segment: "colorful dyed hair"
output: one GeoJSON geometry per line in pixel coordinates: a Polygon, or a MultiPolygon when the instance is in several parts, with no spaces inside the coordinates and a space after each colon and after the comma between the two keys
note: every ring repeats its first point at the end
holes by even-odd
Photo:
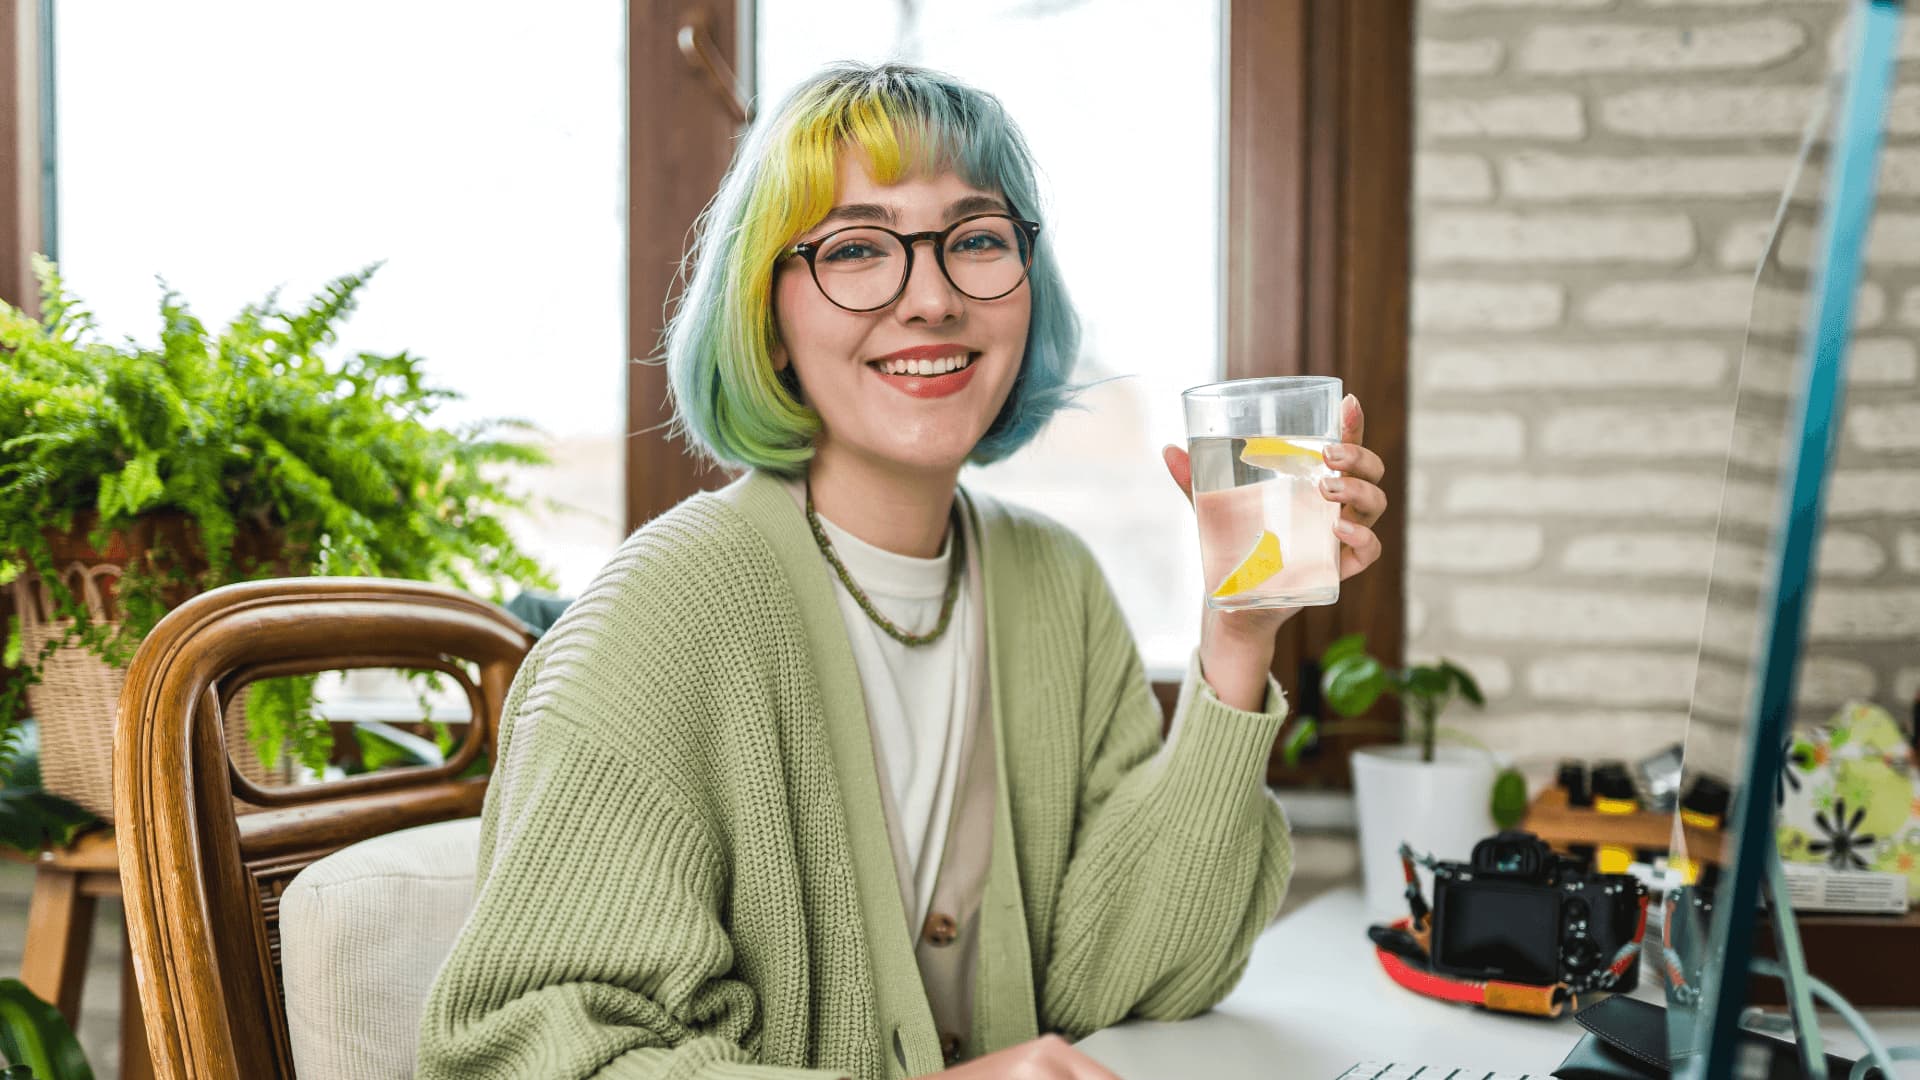
{"type": "MultiPolygon", "coordinates": [[[[682,269],[688,283],[666,336],[666,362],[679,433],[720,462],[794,475],[810,460],[822,422],[818,413],[800,401],[791,368],[776,374],[769,352],[776,335],[771,284],[777,255],[833,208],[838,156],[849,145],[865,150],[881,184],[892,184],[917,170],[954,169],[969,185],[1004,196],[1016,216],[1042,222],[1033,160],[1024,140],[998,99],[942,73],[906,65],[841,63],[830,66],[802,84],[748,133],[714,199],[701,216],[695,242],[682,269]]],[[[1082,388],[1069,382],[1078,351],[1080,329],[1043,227],[1029,274],[1031,318],[1025,354],[1009,398],[968,459],[980,465],[1002,459],[1026,444],[1082,388]]]]}

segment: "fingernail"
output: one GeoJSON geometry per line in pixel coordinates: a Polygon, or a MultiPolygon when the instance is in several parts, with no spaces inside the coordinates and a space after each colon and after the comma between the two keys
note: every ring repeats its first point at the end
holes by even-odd
{"type": "Polygon", "coordinates": [[[1344,537],[1349,537],[1353,535],[1354,531],[1354,525],[1343,518],[1336,520],[1334,528],[1337,533],[1344,537]]]}
{"type": "Polygon", "coordinates": [[[1323,489],[1330,494],[1339,494],[1343,489],[1343,482],[1341,478],[1335,477],[1327,477],[1322,482],[1323,489]]]}
{"type": "Polygon", "coordinates": [[[1344,444],[1335,444],[1328,447],[1324,452],[1324,458],[1331,463],[1342,463],[1347,459],[1348,449],[1344,444]]]}

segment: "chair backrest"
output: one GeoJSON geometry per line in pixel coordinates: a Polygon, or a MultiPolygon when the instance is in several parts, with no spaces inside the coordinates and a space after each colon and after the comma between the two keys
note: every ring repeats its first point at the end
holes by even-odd
{"type": "Polygon", "coordinates": [[[118,712],[114,759],[116,827],[129,940],[155,1073],[162,1080],[294,1076],[279,970],[278,905],[287,883],[312,862],[357,841],[401,829],[480,813],[487,780],[457,778],[483,751],[492,762],[502,703],[533,639],[511,615],[456,590],[417,582],[364,578],[290,578],[232,584],[197,596],[170,612],[144,640],[130,665],[118,712]],[[443,765],[384,771],[308,786],[260,788],[235,772],[222,737],[221,712],[245,684],[260,679],[356,668],[436,670],[466,690],[472,718],[464,743],[443,765]],[[236,815],[235,801],[264,809],[236,815]]]}

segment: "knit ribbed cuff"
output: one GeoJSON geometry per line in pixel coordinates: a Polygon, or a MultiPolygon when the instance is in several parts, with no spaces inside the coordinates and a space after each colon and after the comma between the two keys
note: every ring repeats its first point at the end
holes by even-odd
{"type": "Polygon", "coordinates": [[[1245,806],[1250,790],[1264,784],[1265,769],[1287,710],[1287,696],[1270,673],[1263,711],[1256,713],[1234,708],[1221,701],[1203,680],[1196,650],[1189,664],[1176,742],[1170,748],[1169,777],[1174,790],[1168,808],[1182,821],[1215,822],[1236,813],[1245,806]]]}

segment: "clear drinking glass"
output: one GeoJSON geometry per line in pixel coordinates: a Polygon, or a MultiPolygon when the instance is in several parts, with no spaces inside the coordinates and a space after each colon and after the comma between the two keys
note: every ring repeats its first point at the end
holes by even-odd
{"type": "Polygon", "coordinates": [[[1339,595],[1338,540],[1333,531],[1340,505],[1325,498],[1318,487],[1321,479],[1339,474],[1326,465],[1322,452],[1338,440],[1342,381],[1331,377],[1280,377],[1225,381],[1192,388],[1182,394],[1188,430],[1192,485],[1209,609],[1230,610],[1329,605],[1339,595]]]}

